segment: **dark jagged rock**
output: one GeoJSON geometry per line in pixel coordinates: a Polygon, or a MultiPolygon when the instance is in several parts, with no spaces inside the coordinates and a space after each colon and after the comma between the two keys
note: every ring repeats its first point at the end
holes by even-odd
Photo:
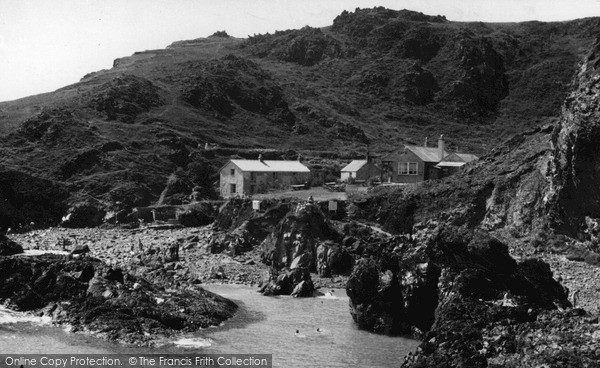
{"type": "Polygon", "coordinates": [[[277,201],[264,201],[263,206],[267,209],[263,212],[257,212],[252,209],[252,203],[249,199],[233,198],[229,200],[220,208],[213,225],[217,231],[211,239],[209,246],[211,252],[214,253],[226,252],[232,255],[238,255],[251,249],[265,239],[278,225],[278,224],[290,210],[290,204],[277,201]]]}
{"type": "Polygon", "coordinates": [[[0,200],[3,204],[0,207],[0,227],[5,229],[9,228],[16,229],[20,225],[28,224],[34,221],[41,225],[53,225],[58,223],[68,207],[66,203],[69,195],[67,188],[63,185],[56,182],[35,177],[25,173],[12,170],[0,169],[0,200]]]}
{"type": "Polygon", "coordinates": [[[132,123],[138,115],[160,105],[162,103],[158,93],[158,89],[151,81],[134,75],[127,74],[118,77],[94,89],[88,99],[90,100],[89,105],[99,112],[105,113],[108,120],[118,120],[127,123],[132,123]]]}
{"type": "Polygon", "coordinates": [[[311,269],[312,264],[312,257],[311,253],[304,253],[300,255],[296,257],[295,257],[290,265],[290,269],[303,268],[311,269]]]}
{"type": "Polygon", "coordinates": [[[318,205],[313,203],[304,202],[296,204],[286,216],[281,221],[276,228],[262,243],[262,257],[265,263],[273,266],[276,268],[289,267],[294,259],[304,253],[310,253],[312,258],[311,263],[311,269],[315,269],[317,262],[317,249],[319,240],[338,240],[340,236],[330,224],[321,210],[318,205]]]}
{"type": "Polygon", "coordinates": [[[439,86],[433,74],[429,71],[417,66],[415,66],[412,71],[406,74],[396,83],[403,93],[407,100],[419,105],[424,105],[433,101],[434,95],[438,90],[439,86]]]}
{"type": "Polygon", "coordinates": [[[90,249],[88,245],[87,244],[85,245],[79,245],[73,248],[70,253],[72,255],[80,255],[85,254],[90,252],[90,249]]]}
{"type": "Polygon", "coordinates": [[[96,165],[101,165],[102,160],[103,152],[97,149],[84,149],[80,151],[75,153],[73,158],[65,162],[58,168],[58,172],[59,176],[63,179],[69,178],[77,173],[92,169],[96,165]]]}
{"type": "Polygon", "coordinates": [[[596,147],[600,137],[600,124],[597,123],[600,116],[600,87],[598,63],[598,55],[600,51],[600,42],[596,42],[576,78],[574,85],[576,89],[567,97],[560,122],[553,132],[552,141],[554,148],[554,155],[552,163],[552,187],[549,195],[553,205],[553,222],[559,231],[573,235],[577,235],[584,226],[586,216],[594,218],[600,217],[598,207],[600,203],[600,191],[598,187],[600,176],[596,169],[600,163],[600,155],[596,147]]]}
{"type": "Polygon", "coordinates": [[[320,29],[307,26],[299,30],[289,31],[279,31],[272,35],[256,35],[249,37],[245,47],[249,49],[254,55],[261,57],[272,57],[281,61],[292,62],[305,66],[311,66],[316,64],[326,57],[338,57],[343,55],[342,46],[336,39],[324,33],[320,29]]]}
{"type": "Polygon", "coordinates": [[[140,263],[147,267],[152,269],[161,268],[167,263],[179,261],[179,243],[172,243],[170,244],[166,244],[160,247],[151,247],[147,249],[143,249],[143,251],[140,257],[140,263]]]}
{"type": "Polygon", "coordinates": [[[313,296],[315,289],[308,269],[303,267],[298,267],[293,269],[284,269],[279,272],[274,271],[271,275],[270,279],[266,284],[261,287],[260,291],[264,296],[290,295],[296,297],[308,297],[313,296]]]}
{"type": "Polygon", "coordinates": [[[25,121],[21,126],[19,130],[20,136],[30,141],[42,141],[47,144],[51,145],[56,143],[61,137],[65,133],[77,125],[77,120],[70,110],[63,108],[56,108],[52,109],[46,109],[35,116],[25,121]]]}
{"type": "Polygon", "coordinates": [[[230,54],[218,60],[212,60],[208,62],[191,62],[184,65],[185,73],[182,77],[183,90],[182,95],[184,99],[194,107],[210,109],[225,117],[231,117],[237,107],[253,113],[262,114],[279,123],[292,125],[295,121],[295,116],[290,110],[280,87],[273,80],[271,75],[252,61],[230,54]]]}
{"type": "Polygon", "coordinates": [[[96,205],[92,204],[80,203],[82,204],[77,204],[71,207],[61,221],[61,226],[73,228],[90,227],[95,227],[102,223],[102,221],[105,215],[105,211],[96,205]]]}
{"type": "Polygon", "coordinates": [[[208,247],[211,253],[226,253],[232,256],[239,255],[252,249],[253,245],[256,243],[250,234],[242,228],[243,229],[237,229],[231,232],[220,232],[213,234],[209,243],[208,247]]]}
{"type": "Polygon", "coordinates": [[[5,236],[0,234],[0,256],[7,256],[16,254],[23,253],[23,249],[21,245],[9,239],[5,236]]]}
{"type": "Polygon", "coordinates": [[[218,208],[215,208],[215,205],[209,203],[199,202],[187,206],[187,208],[182,212],[178,213],[178,218],[180,222],[183,226],[194,227],[208,225],[214,222],[218,213],[218,208]]]}
{"type": "Polygon", "coordinates": [[[113,340],[142,345],[153,345],[155,338],[183,332],[193,332],[211,325],[215,325],[232,316],[237,307],[233,302],[199,288],[183,291],[167,291],[119,269],[113,269],[92,258],[69,259],[63,256],[45,255],[32,257],[1,257],[0,262],[0,301],[11,308],[27,311],[36,311],[52,317],[56,323],[69,323],[75,331],[84,330],[96,332],[98,336],[113,340]]]}
{"type": "Polygon", "coordinates": [[[374,331],[394,334],[403,333],[422,333],[435,330],[440,321],[440,311],[447,306],[463,308],[460,304],[481,301],[492,303],[513,294],[517,304],[523,308],[551,309],[564,308],[569,305],[564,289],[553,278],[548,265],[538,260],[526,260],[518,264],[509,256],[507,246],[484,232],[449,226],[442,226],[432,232],[426,244],[416,244],[406,239],[399,243],[387,245],[374,259],[363,259],[358,262],[347,284],[347,291],[350,298],[351,314],[360,327],[374,331]]]}
{"type": "Polygon", "coordinates": [[[319,244],[317,248],[317,258],[316,256],[317,263],[316,265],[317,271],[321,276],[328,277],[334,274],[346,274],[350,272],[354,263],[354,259],[350,253],[345,248],[331,241],[327,241],[319,244]]]}

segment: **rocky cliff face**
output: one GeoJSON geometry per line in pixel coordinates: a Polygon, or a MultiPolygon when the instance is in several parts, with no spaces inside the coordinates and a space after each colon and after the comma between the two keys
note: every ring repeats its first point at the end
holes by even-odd
{"type": "Polygon", "coordinates": [[[339,235],[331,226],[328,220],[317,204],[309,203],[298,203],[286,215],[277,226],[277,227],[262,243],[263,258],[264,262],[278,268],[290,266],[295,258],[305,253],[310,254],[310,260],[307,266],[312,270],[316,270],[317,266],[317,250],[320,241],[334,239],[338,240],[339,235]]]}
{"type": "Polygon", "coordinates": [[[553,134],[554,154],[552,164],[552,189],[547,198],[553,206],[552,220],[554,225],[558,230],[572,234],[581,233],[586,216],[594,218],[600,217],[600,151],[597,146],[600,141],[600,124],[598,123],[600,115],[600,76],[598,67],[600,63],[600,44],[597,42],[580,69],[575,81],[575,90],[567,97],[561,119],[553,134]]]}
{"type": "Polygon", "coordinates": [[[573,84],[573,90],[566,99],[558,123],[542,126],[515,136],[497,147],[479,160],[466,166],[458,175],[405,190],[375,194],[369,205],[361,205],[369,209],[370,219],[379,220],[385,228],[393,232],[411,232],[414,225],[432,218],[457,225],[466,225],[490,231],[504,228],[508,228],[517,233],[525,234],[533,230],[552,229],[558,232],[582,237],[586,226],[584,219],[600,217],[600,173],[600,151],[596,148],[600,137],[600,127],[598,123],[599,103],[598,44],[582,64],[573,84]]]}
{"type": "Polygon", "coordinates": [[[597,144],[600,134],[599,114],[600,76],[597,69],[600,43],[581,64],[558,122],[516,136],[451,178],[397,191],[379,193],[366,203],[360,203],[360,211],[349,211],[381,222],[386,229],[399,233],[411,233],[404,240],[367,260],[360,260],[347,285],[352,317],[362,328],[387,333],[417,333],[425,339],[416,355],[404,364],[408,367],[488,366],[531,367],[546,364],[586,365],[598,360],[596,354],[589,351],[591,340],[572,343],[576,335],[595,328],[586,325],[585,311],[578,309],[564,310],[570,306],[565,289],[556,281],[548,264],[536,259],[513,260],[508,250],[518,238],[542,234],[549,244],[556,233],[569,235],[553,238],[563,246],[576,243],[572,237],[587,241],[584,245],[591,252],[598,249],[597,229],[600,195],[600,151],[597,144]],[[548,342],[532,338],[527,329],[553,332],[566,348],[535,349],[535,344],[548,346],[548,342]],[[491,234],[502,234],[504,241],[499,240],[491,234]],[[557,326],[566,326],[559,333],[557,326]]]}

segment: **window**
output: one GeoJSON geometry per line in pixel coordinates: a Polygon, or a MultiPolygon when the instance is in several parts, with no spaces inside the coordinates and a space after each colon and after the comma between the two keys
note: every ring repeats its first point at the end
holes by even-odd
{"type": "Polygon", "coordinates": [[[235,169],[233,168],[231,169],[230,170],[230,175],[233,176],[235,175],[235,169]]]}
{"type": "Polygon", "coordinates": [[[275,181],[278,177],[277,172],[273,172],[272,175],[273,179],[275,179],[275,181]]]}
{"type": "Polygon", "coordinates": [[[251,172],[250,175],[250,179],[251,181],[255,181],[256,179],[256,174],[255,172],[251,172]]]}
{"type": "Polygon", "coordinates": [[[414,162],[400,162],[399,165],[399,172],[397,172],[401,175],[417,175],[418,171],[418,163],[414,162]]]}
{"type": "Polygon", "coordinates": [[[235,194],[236,192],[236,184],[230,184],[230,192],[231,194],[235,194]]]}
{"type": "Polygon", "coordinates": [[[254,184],[250,185],[250,193],[252,193],[252,194],[256,192],[256,188],[254,184]]]}

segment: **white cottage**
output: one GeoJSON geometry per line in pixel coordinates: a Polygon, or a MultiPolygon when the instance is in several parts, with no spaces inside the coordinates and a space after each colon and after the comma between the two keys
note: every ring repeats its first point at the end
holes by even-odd
{"type": "Polygon", "coordinates": [[[297,184],[302,184],[309,180],[310,169],[299,161],[285,160],[263,160],[260,155],[258,160],[232,159],[220,169],[220,193],[223,198],[228,198],[238,195],[259,193],[264,192],[270,188],[284,189],[297,184]]]}

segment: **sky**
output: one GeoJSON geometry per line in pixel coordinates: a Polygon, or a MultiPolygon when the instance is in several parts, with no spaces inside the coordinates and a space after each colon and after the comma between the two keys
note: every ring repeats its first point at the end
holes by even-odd
{"type": "Polygon", "coordinates": [[[78,81],[87,73],[111,68],[114,59],[130,55],[137,51],[163,48],[175,41],[206,37],[219,30],[224,30],[233,37],[242,37],[280,30],[301,28],[306,25],[321,27],[331,25],[334,18],[344,10],[353,11],[356,7],[365,8],[380,6],[398,10],[403,9],[415,10],[431,15],[444,15],[451,21],[510,22],[531,20],[558,21],[600,15],[600,0],[324,0],[51,0],[0,0],[0,102],[55,90],[78,81]]]}

